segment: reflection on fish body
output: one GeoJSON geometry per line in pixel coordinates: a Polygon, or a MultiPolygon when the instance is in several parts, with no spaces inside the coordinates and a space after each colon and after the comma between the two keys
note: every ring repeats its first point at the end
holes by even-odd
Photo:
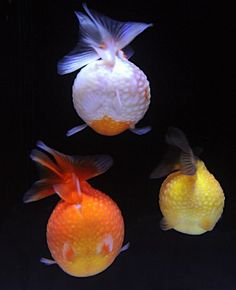
{"type": "Polygon", "coordinates": [[[159,197],[159,203],[161,211],[164,217],[161,222],[161,228],[164,230],[174,229],[177,231],[188,234],[198,235],[212,230],[223,213],[224,203],[224,193],[219,183],[207,169],[203,162],[195,157],[183,132],[175,128],[170,128],[166,138],[168,144],[174,147],[170,149],[162,163],[157,167],[151,175],[151,178],[159,178],[169,174],[161,186],[159,197]],[[178,171],[170,173],[173,169],[178,171]]]}
{"type": "Polygon", "coordinates": [[[68,274],[79,277],[91,276],[101,272],[111,265],[114,260],[121,251],[127,247],[122,247],[124,236],[124,222],[120,210],[114,201],[102,192],[91,187],[86,180],[104,172],[112,165],[112,158],[106,155],[84,156],[68,156],[50,148],[40,141],[37,146],[53,156],[54,162],[43,151],[36,149],[32,151],[31,157],[41,169],[43,178],[35,183],[24,196],[24,202],[28,202],[35,201],[48,196],[56,192],[62,199],[57,205],[50,216],[47,227],[47,241],[50,252],[55,261],[49,260],[44,258],[40,261],[48,265],[56,263],[68,274]]]}
{"type": "MultiPolygon", "coordinates": [[[[131,55],[126,55],[123,49],[139,34],[147,28],[151,26],[150,24],[131,22],[118,22],[88,9],[86,5],[83,5],[87,15],[80,12],[75,12],[80,24],[80,32],[81,36],[77,47],[68,55],[61,60],[58,65],[58,70],[59,74],[65,74],[79,69],[84,66],[78,74],[73,85],[73,103],[76,111],[86,124],[100,134],[109,136],[116,135],[128,129],[135,129],[135,124],[142,119],[148,108],[150,103],[150,90],[149,83],[144,73],[127,58],[131,55]]],[[[78,132],[86,127],[82,125],[69,130],[67,134],[69,136],[78,132]]],[[[143,131],[139,129],[137,134],[145,134],[151,127],[145,127],[143,131]]]]}

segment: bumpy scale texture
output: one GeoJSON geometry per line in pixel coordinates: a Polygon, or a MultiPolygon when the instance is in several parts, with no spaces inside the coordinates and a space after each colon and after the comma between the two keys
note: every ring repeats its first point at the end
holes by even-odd
{"type": "Polygon", "coordinates": [[[127,60],[123,60],[117,57],[116,59],[115,65],[112,67],[106,64],[102,59],[91,63],[84,67],[78,74],[74,82],[73,89],[73,101],[75,109],[81,118],[91,127],[97,132],[101,134],[110,136],[118,134],[129,128],[133,128],[138,121],[143,117],[149,106],[150,102],[150,90],[149,83],[144,73],[136,66],[127,60]]]}
{"type": "Polygon", "coordinates": [[[47,240],[50,251],[53,257],[61,268],[70,275],[81,277],[93,275],[103,271],[111,264],[119,253],[123,242],[124,234],[124,225],[122,216],[120,211],[116,204],[106,195],[87,184],[87,193],[83,194],[83,199],[81,205],[71,204],[60,201],[54,210],[48,222],[47,229],[47,240]]]}
{"type": "Polygon", "coordinates": [[[169,226],[180,232],[191,234],[201,234],[207,231],[212,230],[222,214],[224,205],[224,194],[220,185],[213,175],[209,173],[209,172],[202,161],[197,161],[197,173],[193,176],[187,176],[178,172],[170,174],[162,184],[159,197],[159,202],[162,213],[169,226]]]}

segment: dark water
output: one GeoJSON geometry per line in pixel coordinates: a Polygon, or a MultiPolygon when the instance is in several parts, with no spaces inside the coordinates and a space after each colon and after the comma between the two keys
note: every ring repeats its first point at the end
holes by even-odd
{"type": "Polygon", "coordinates": [[[236,239],[235,223],[236,215],[234,144],[232,140],[235,130],[232,82],[232,51],[233,27],[232,7],[222,6],[203,1],[148,1],[139,4],[134,1],[87,1],[88,6],[118,20],[153,22],[155,27],[149,29],[135,39],[132,44],[135,53],[131,60],[143,70],[150,80],[152,97],[151,105],[140,126],[152,125],[152,131],[144,136],[137,136],[129,132],[113,137],[104,137],[88,129],[70,138],[64,135],[69,128],[82,123],[72,107],[71,86],[77,73],[61,76],[57,75],[56,68],[57,61],[74,47],[77,39],[78,26],[73,11],[81,9],[81,1],[13,1],[4,1],[2,46],[4,50],[1,58],[2,86],[1,93],[2,125],[1,184],[1,245],[0,290],[53,289],[129,289],[146,290],[159,289],[163,290],[192,289],[236,289],[235,259],[236,255],[235,245],[236,239]],[[126,225],[126,241],[131,243],[130,249],[118,257],[109,269],[96,276],[82,279],[70,277],[56,266],[46,267],[39,263],[40,256],[50,257],[45,238],[46,223],[58,199],[56,196],[31,204],[23,205],[22,195],[37,178],[37,173],[28,155],[38,139],[67,154],[94,154],[105,153],[114,156],[114,166],[107,173],[92,180],[94,186],[110,195],[118,204],[122,211],[126,225]],[[220,182],[225,192],[226,202],[223,217],[212,232],[199,236],[187,236],[174,231],[162,232],[159,227],[161,214],[157,204],[158,193],[162,180],[149,180],[149,174],[161,158],[165,150],[164,135],[169,126],[179,127],[185,132],[192,146],[201,146],[204,150],[201,156],[208,168],[220,182]]]}

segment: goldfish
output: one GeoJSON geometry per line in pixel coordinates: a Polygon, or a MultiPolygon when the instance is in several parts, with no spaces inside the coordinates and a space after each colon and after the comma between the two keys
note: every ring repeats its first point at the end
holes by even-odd
{"type": "Polygon", "coordinates": [[[161,163],[151,174],[150,178],[159,178],[168,175],[162,184],[160,189],[159,200],[160,209],[163,215],[160,225],[163,230],[173,229],[179,232],[191,235],[199,235],[212,230],[220,218],[223,212],[225,198],[223,190],[219,183],[206,167],[203,161],[196,157],[193,152],[184,133],[180,129],[174,128],[169,128],[166,138],[166,142],[170,145],[170,149],[161,163]]]}
{"type": "Polygon", "coordinates": [[[40,261],[47,265],[56,264],[63,270],[70,275],[78,277],[84,277],[94,275],[103,271],[112,264],[119,253],[127,249],[129,244],[122,247],[124,236],[124,221],[120,210],[114,201],[104,193],[92,187],[86,180],[101,174],[110,168],[113,162],[112,158],[107,155],[81,156],[71,156],[63,154],[49,147],[40,140],[37,144],[38,148],[31,151],[31,158],[38,165],[41,172],[41,179],[35,182],[29,190],[24,194],[23,201],[26,203],[36,201],[51,195],[57,193],[61,199],[56,206],[51,215],[48,221],[46,234],[48,247],[54,260],[43,258],[40,261]]]}
{"type": "Polygon", "coordinates": [[[84,129],[89,126],[95,131],[100,134],[108,136],[113,136],[121,133],[128,129],[139,135],[144,134],[151,130],[150,126],[139,128],[135,128],[136,123],[142,119],[149,107],[151,96],[149,82],[145,74],[134,64],[128,60],[132,54],[131,50],[126,48],[129,43],[138,35],[153,24],[149,24],[136,22],[119,22],[102,15],[94,11],[89,10],[85,3],[83,7],[87,15],[80,12],[75,12],[80,24],[80,36],[78,44],[72,51],[58,62],[58,74],[63,75],[81,69],[74,80],[72,91],[73,104],[76,112],[85,123],[68,130],[67,136],[70,136],[84,129]]]}

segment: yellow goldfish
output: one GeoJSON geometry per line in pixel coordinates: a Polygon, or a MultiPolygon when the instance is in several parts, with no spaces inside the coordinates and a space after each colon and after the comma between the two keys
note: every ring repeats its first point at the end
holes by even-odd
{"type": "Polygon", "coordinates": [[[113,20],[88,9],[85,3],[83,6],[87,15],[80,12],[75,12],[80,24],[80,40],[75,49],[58,63],[58,74],[66,74],[82,68],[75,79],[72,90],[73,102],[75,109],[78,114],[86,123],[73,128],[67,132],[67,136],[71,136],[89,126],[97,132],[103,135],[111,136],[116,135],[128,129],[137,134],[142,135],[151,130],[150,126],[142,128],[135,128],[135,124],[142,119],[148,108],[150,103],[150,90],[149,83],[145,74],[136,66],[127,59],[131,56],[129,50],[127,54],[123,49],[139,34],[152,25],[150,24],[131,22],[121,22],[113,20]]]}
{"type": "Polygon", "coordinates": [[[151,178],[158,178],[169,174],[161,186],[159,197],[159,203],[161,211],[164,217],[161,222],[161,228],[164,230],[174,229],[180,232],[193,235],[199,235],[212,230],[223,213],[224,203],[225,197],[222,189],[219,183],[207,169],[204,162],[195,157],[186,137],[182,131],[176,128],[169,128],[166,138],[166,142],[171,146],[175,146],[170,149],[162,163],[151,173],[151,178]],[[172,170],[178,170],[170,174],[172,170]]]}
{"type": "Polygon", "coordinates": [[[49,249],[54,260],[43,258],[40,261],[48,265],[57,264],[67,273],[73,276],[82,277],[94,275],[101,272],[111,265],[114,260],[120,252],[128,249],[128,244],[122,247],[124,235],[124,223],[120,210],[114,201],[105,194],[100,191],[93,188],[86,180],[91,178],[104,172],[112,165],[112,158],[106,155],[84,156],[68,156],[48,147],[43,142],[38,142],[37,146],[44,151],[36,149],[32,151],[31,157],[40,167],[42,175],[42,179],[38,181],[28,190],[24,196],[24,202],[30,202],[39,200],[55,193],[56,193],[63,199],[58,203],[50,217],[47,226],[47,241],[49,249]],[[54,158],[54,162],[45,152],[49,153],[54,158]]]}

